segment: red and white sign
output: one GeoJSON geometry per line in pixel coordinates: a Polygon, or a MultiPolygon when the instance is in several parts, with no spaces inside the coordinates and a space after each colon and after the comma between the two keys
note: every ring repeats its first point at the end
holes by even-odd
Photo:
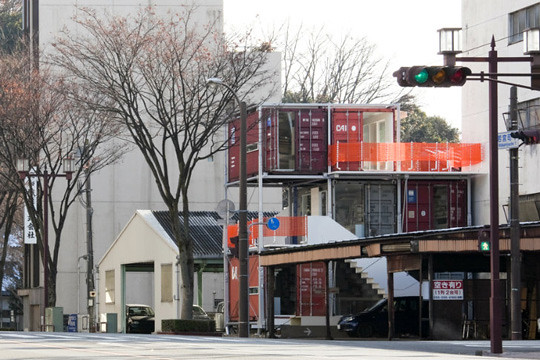
{"type": "Polygon", "coordinates": [[[435,300],[463,300],[463,280],[435,280],[432,282],[433,298],[435,300]]]}

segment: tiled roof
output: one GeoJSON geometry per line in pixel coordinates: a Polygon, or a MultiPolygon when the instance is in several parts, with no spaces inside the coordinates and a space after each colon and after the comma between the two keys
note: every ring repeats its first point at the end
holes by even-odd
{"type": "MultiPolygon", "coordinates": [[[[219,217],[216,211],[192,211],[189,216],[190,224],[190,235],[193,241],[194,258],[199,259],[220,258],[223,252],[222,249],[223,227],[218,224],[219,217]]],[[[172,240],[173,238],[169,215],[168,211],[153,211],[152,213],[172,240]]],[[[257,212],[248,212],[248,220],[259,217],[257,212]]],[[[235,214],[230,222],[236,223],[237,214],[235,214]]],[[[183,214],[179,213],[180,220],[183,225],[183,214]]],[[[264,216],[272,216],[276,213],[264,213],[264,216]]]]}

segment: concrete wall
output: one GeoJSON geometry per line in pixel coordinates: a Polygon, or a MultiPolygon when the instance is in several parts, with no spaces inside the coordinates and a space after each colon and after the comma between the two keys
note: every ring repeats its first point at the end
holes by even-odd
{"type": "MultiPolygon", "coordinates": [[[[495,38],[498,57],[509,56],[519,57],[523,56],[523,42],[508,45],[508,29],[509,19],[508,14],[538,2],[534,0],[462,0],[463,53],[459,56],[487,57],[489,51],[492,34],[495,38]]],[[[480,142],[485,144],[486,155],[483,166],[487,174],[489,161],[488,144],[488,82],[468,81],[462,89],[462,125],[463,143],[480,142]]],[[[520,171],[520,194],[530,194],[540,192],[540,184],[537,180],[540,174],[538,164],[538,146],[522,146],[519,153],[520,171]]],[[[488,175],[473,177],[473,224],[477,225],[489,223],[489,182],[488,175]]],[[[509,191],[509,155],[507,150],[499,150],[499,216],[501,224],[506,222],[502,206],[508,203],[509,191]]],[[[508,112],[510,89],[509,85],[498,85],[498,132],[506,131],[502,113],[508,112]]],[[[512,63],[499,63],[498,73],[530,73],[530,67],[528,63],[512,63]]],[[[538,91],[532,91],[524,89],[518,89],[518,102],[540,97],[538,91]]],[[[475,74],[481,71],[488,72],[487,63],[467,63],[475,74]]],[[[530,85],[529,78],[504,77],[504,81],[530,85]]]]}

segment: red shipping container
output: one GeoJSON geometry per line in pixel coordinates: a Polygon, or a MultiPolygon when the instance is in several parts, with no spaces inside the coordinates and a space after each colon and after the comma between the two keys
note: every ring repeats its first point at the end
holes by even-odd
{"type": "Polygon", "coordinates": [[[429,181],[422,181],[408,181],[407,187],[404,191],[405,197],[405,216],[406,220],[404,225],[406,232],[449,228],[456,227],[463,227],[467,225],[467,201],[466,194],[467,184],[465,180],[429,181]]]}
{"type": "Polygon", "coordinates": [[[326,316],[326,267],[324,262],[314,262],[312,263],[301,264],[297,265],[297,307],[296,316],[326,316]]]}
{"type": "MultiPolygon", "coordinates": [[[[363,112],[358,109],[335,109],[332,113],[332,144],[343,143],[359,143],[363,141],[363,112]]],[[[362,162],[358,161],[349,161],[347,162],[341,162],[336,165],[337,169],[347,171],[357,171],[362,169],[362,162]]]]}
{"type": "MultiPolygon", "coordinates": [[[[229,265],[229,311],[230,321],[235,322],[239,320],[239,260],[236,258],[231,258],[229,265]]],[[[259,259],[258,255],[253,255],[249,257],[248,271],[249,275],[249,287],[248,291],[249,295],[249,320],[254,321],[258,318],[259,312],[258,295],[258,273],[259,259]]]]}
{"type": "MultiPolygon", "coordinates": [[[[366,146],[360,145],[364,140],[364,125],[372,124],[383,121],[394,124],[395,120],[395,109],[381,107],[379,108],[350,108],[346,109],[340,108],[332,110],[331,128],[332,134],[331,144],[336,144],[341,143],[358,144],[358,146],[350,148],[353,153],[345,154],[346,161],[340,161],[333,165],[333,170],[342,171],[357,171],[362,170],[369,165],[372,167],[377,163],[371,158],[377,158],[376,154],[371,154],[369,150],[378,149],[384,149],[384,147],[373,146],[373,144],[391,142],[396,140],[389,141],[370,139],[366,140],[366,146]]],[[[394,161],[392,158],[388,159],[388,156],[381,156],[380,162],[394,161]]]]}
{"type": "Polygon", "coordinates": [[[283,108],[272,108],[263,110],[265,122],[265,171],[272,173],[284,173],[305,174],[322,173],[327,170],[327,153],[328,149],[327,136],[327,117],[326,110],[317,108],[307,109],[283,108]]]}
{"type": "MultiPolygon", "coordinates": [[[[246,166],[247,178],[258,175],[258,150],[259,128],[258,124],[259,120],[258,110],[253,112],[248,114],[246,121],[247,126],[246,137],[246,166]]],[[[229,126],[229,136],[228,163],[228,178],[230,182],[239,180],[239,174],[240,136],[240,119],[238,118],[233,121],[229,126]]]]}

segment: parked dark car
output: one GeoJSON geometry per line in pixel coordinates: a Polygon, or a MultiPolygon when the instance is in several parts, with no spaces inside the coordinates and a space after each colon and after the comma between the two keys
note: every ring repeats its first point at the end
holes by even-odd
{"type": "Polygon", "coordinates": [[[149,306],[146,305],[130,304],[126,306],[126,333],[145,333],[149,334],[155,331],[155,327],[154,317],[155,315],[154,310],[149,306]]]}
{"type": "MultiPolygon", "coordinates": [[[[129,304],[131,305],[126,305],[126,333],[145,333],[149,334],[155,331],[155,314],[153,309],[147,305],[129,304]]],[[[203,309],[203,308],[197,305],[193,305],[193,319],[211,320],[209,316],[203,309]]]]}
{"type": "MultiPolygon", "coordinates": [[[[348,315],[342,316],[337,325],[338,330],[345,332],[352,337],[370,337],[374,336],[385,337],[388,335],[388,306],[387,299],[382,299],[371,307],[355,315],[348,315]]],[[[406,335],[418,336],[419,312],[419,297],[396,297],[394,300],[394,327],[396,336],[408,336],[406,335]]],[[[422,300],[422,335],[427,337],[428,323],[428,300],[422,300]]]]}

